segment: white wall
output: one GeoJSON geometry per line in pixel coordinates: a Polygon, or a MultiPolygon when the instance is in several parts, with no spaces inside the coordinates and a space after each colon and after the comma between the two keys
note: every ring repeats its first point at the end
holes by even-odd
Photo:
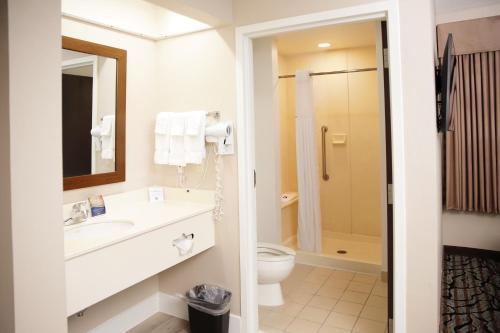
{"type": "Polygon", "coordinates": [[[484,215],[465,213],[447,212],[443,212],[443,244],[446,245],[484,249],[489,250],[500,251],[500,216],[496,215],[484,215]]]}
{"type": "MultiPolygon", "coordinates": [[[[496,215],[485,215],[470,213],[458,213],[451,211],[445,211],[443,214],[443,244],[447,245],[467,247],[500,251],[500,216],[496,215]]],[[[496,0],[482,0],[468,1],[462,0],[458,1],[446,0],[436,0],[436,24],[473,19],[484,17],[500,15],[500,3],[496,0]]]]}
{"type": "MultiPolygon", "coordinates": [[[[7,176],[4,163],[10,163],[10,193],[2,193],[10,198],[11,217],[3,215],[2,224],[10,224],[12,263],[11,268],[8,260],[1,265],[7,265],[6,280],[12,282],[9,276],[14,278],[13,291],[8,292],[14,301],[14,317],[0,323],[0,332],[12,332],[12,318],[15,322],[15,333],[48,332],[66,332],[65,306],[62,213],[62,169],[61,128],[62,124],[61,101],[60,1],[8,0],[8,44],[2,43],[2,51],[8,48],[9,62],[8,74],[2,71],[3,89],[7,77],[9,82],[9,115],[2,111],[2,129],[9,128],[10,153],[6,154],[2,146],[2,176],[7,176]],[[36,62],[32,57],[36,51],[36,62]],[[7,127],[3,120],[8,120],[7,127]]],[[[7,315],[12,316],[12,310],[7,303],[7,315]]],[[[2,202],[6,199],[2,194],[2,202]]]]}
{"type": "Polygon", "coordinates": [[[500,2],[497,0],[436,0],[436,24],[446,23],[450,22],[474,19],[484,17],[500,15],[500,2]]]}
{"type": "MultiPolygon", "coordinates": [[[[402,112],[404,124],[404,172],[406,185],[405,192],[405,221],[394,220],[397,235],[401,235],[400,228],[405,228],[406,239],[395,239],[395,258],[400,259],[399,248],[405,248],[401,267],[396,260],[395,267],[399,274],[404,271],[406,278],[406,286],[398,284],[402,281],[397,280],[395,293],[404,292],[404,295],[397,294],[398,300],[404,299],[406,307],[403,313],[396,302],[396,326],[403,315],[406,317],[406,332],[438,332],[440,316],[441,236],[441,197],[440,138],[436,132],[434,76],[434,49],[435,43],[434,4],[433,0],[397,1],[400,28],[399,39],[401,51],[401,86],[392,88],[391,93],[394,98],[394,92],[401,93],[403,110],[393,108],[392,112],[402,112]]],[[[395,202],[402,199],[399,193],[395,192],[395,202]]],[[[400,170],[395,170],[395,182],[400,174],[400,170]]],[[[400,128],[395,128],[393,123],[393,133],[399,132],[400,128]]],[[[394,40],[389,37],[389,49],[394,40]]],[[[391,64],[399,59],[390,59],[391,64]]]]}
{"type": "Polygon", "coordinates": [[[272,37],[255,40],[253,44],[254,74],[254,92],[255,124],[258,133],[255,140],[256,168],[258,185],[256,189],[257,221],[257,241],[277,244],[281,244],[281,205],[280,196],[281,192],[280,149],[280,126],[278,97],[278,63],[276,47],[272,37]]]}

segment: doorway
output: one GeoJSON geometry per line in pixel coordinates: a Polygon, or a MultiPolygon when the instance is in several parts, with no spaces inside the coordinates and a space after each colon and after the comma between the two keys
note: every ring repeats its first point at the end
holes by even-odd
{"type": "MultiPolygon", "coordinates": [[[[258,331],[258,325],[257,288],[256,284],[257,276],[256,249],[257,240],[256,223],[256,196],[255,186],[258,176],[255,172],[255,127],[253,95],[252,43],[257,38],[274,35],[281,32],[301,30],[320,26],[387,18],[389,22],[389,38],[392,47],[389,51],[391,58],[398,59],[400,51],[396,28],[397,18],[396,14],[391,15],[392,7],[386,3],[378,3],[307,15],[287,20],[278,20],[241,27],[236,29],[237,78],[238,87],[239,175],[240,221],[240,247],[242,306],[242,330],[247,331],[258,331]]],[[[391,94],[391,103],[393,110],[391,117],[391,122],[393,126],[393,163],[395,172],[394,177],[394,190],[399,192],[398,199],[394,201],[394,221],[404,221],[404,179],[402,169],[396,167],[404,164],[402,140],[403,122],[401,115],[401,101],[397,94],[391,94]]],[[[394,262],[402,264],[396,267],[394,278],[395,283],[403,292],[394,294],[396,316],[400,316],[395,328],[404,330],[405,325],[404,316],[405,307],[404,296],[405,284],[404,269],[404,245],[397,242],[399,251],[395,251],[394,262]]],[[[392,89],[400,83],[400,64],[396,62],[391,68],[392,89]]],[[[395,228],[394,239],[404,239],[404,228],[395,228]]]]}
{"type": "MultiPolygon", "coordinates": [[[[306,326],[312,330],[332,328],[354,330],[369,325],[385,332],[388,317],[387,278],[387,186],[386,165],[392,165],[391,161],[386,159],[386,149],[391,147],[390,140],[386,146],[386,134],[390,132],[389,114],[384,109],[384,69],[382,38],[382,26],[380,20],[335,25],[268,36],[253,40],[254,98],[255,126],[259,131],[255,138],[255,160],[258,179],[256,190],[257,208],[257,242],[287,247],[296,250],[294,271],[281,282],[285,302],[281,305],[259,306],[260,329],[264,332],[277,330],[295,331],[306,326]],[[313,121],[307,134],[302,132],[303,123],[301,95],[309,94],[313,121]],[[312,149],[301,151],[304,135],[311,135],[312,149]],[[306,205],[317,206],[318,215],[307,215],[315,209],[306,205]],[[307,72],[306,86],[300,72],[307,72]],[[313,182],[316,187],[311,193],[308,182],[313,182]]],[[[259,262],[258,278],[261,279],[262,266],[259,262]]]]}

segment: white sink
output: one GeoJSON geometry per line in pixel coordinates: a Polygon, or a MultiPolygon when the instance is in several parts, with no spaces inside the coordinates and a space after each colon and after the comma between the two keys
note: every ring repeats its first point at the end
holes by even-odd
{"type": "Polygon", "coordinates": [[[134,224],[132,221],[122,220],[109,220],[111,221],[93,222],[83,222],[83,223],[69,228],[65,230],[64,234],[65,240],[83,240],[101,238],[107,238],[107,237],[120,235],[122,234],[134,226],[134,224]]]}

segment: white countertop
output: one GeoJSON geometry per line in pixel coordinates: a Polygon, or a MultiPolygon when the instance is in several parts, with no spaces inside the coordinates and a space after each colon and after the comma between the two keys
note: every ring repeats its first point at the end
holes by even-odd
{"type": "MultiPolygon", "coordinates": [[[[113,221],[130,221],[135,224],[130,228],[111,235],[81,239],[65,239],[65,260],[67,261],[85,254],[140,235],[209,211],[213,210],[214,206],[213,197],[213,191],[197,190],[189,190],[170,188],[165,188],[165,202],[148,202],[148,195],[147,188],[104,197],[106,208],[106,214],[91,218],[82,223],[64,227],[65,231],[88,224],[113,221]]],[[[71,208],[71,203],[63,206],[63,213],[66,219],[71,208]]]]}

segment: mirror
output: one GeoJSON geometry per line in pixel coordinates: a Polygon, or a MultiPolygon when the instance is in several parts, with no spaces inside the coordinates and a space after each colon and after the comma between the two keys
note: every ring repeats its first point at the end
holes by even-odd
{"type": "Polygon", "coordinates": [[[61,66],[62,80],[63,168],[64,190],[80,188],[125,181],[125,105],[126,51],[107,46],[67,37],[62,38],[62,62],[61,66]]]}

